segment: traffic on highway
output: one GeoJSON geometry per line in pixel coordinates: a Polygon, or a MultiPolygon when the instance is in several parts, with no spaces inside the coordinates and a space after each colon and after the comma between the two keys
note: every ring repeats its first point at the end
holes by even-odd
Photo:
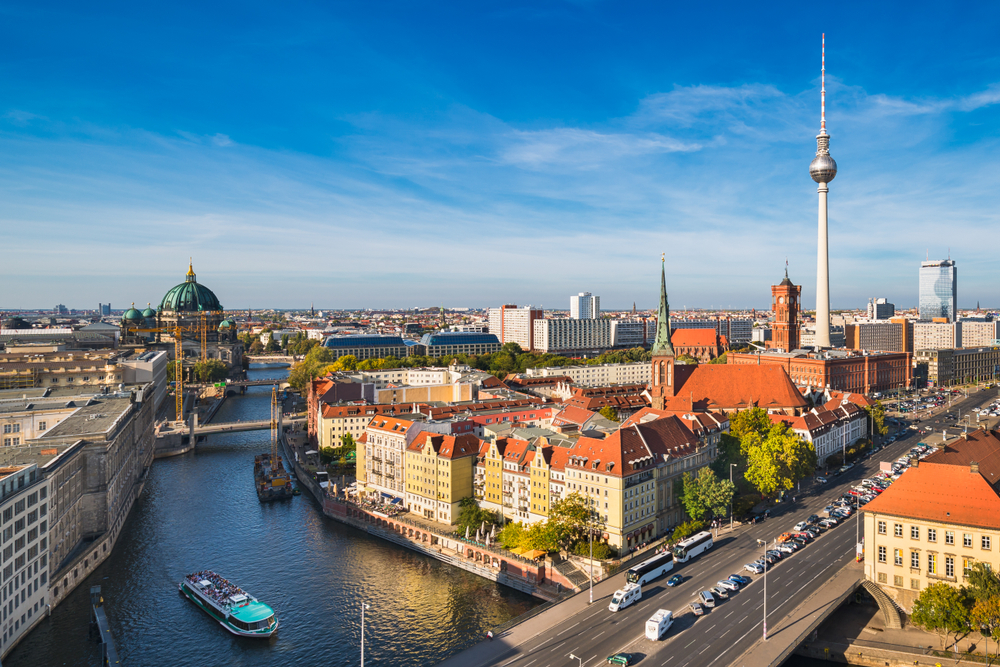
{"type": "MultiPolygon", "coordinates": [[[[764,636],[765,583],[769,641],[786,641],[786,637],[774,634],[777,623],[844,566],[854,561],[862,533],[860,509],[906,471],[910,458],[931,453],[905,419],[899,420],[884,446],[838,474],[805,483],[793,502],[782,502],[771,510],[771,518],[710,536],[688,563],[653,557],[594,586],[594,603],[537,634],[487,664],[498,667],[528,667],[550,665],[590,666],[612,664],[700,667],[728,665],[764,636]]],[[[992,390],[965,397],[942,409],[969,411],[991,406],[998,394],[992,390]]]]}

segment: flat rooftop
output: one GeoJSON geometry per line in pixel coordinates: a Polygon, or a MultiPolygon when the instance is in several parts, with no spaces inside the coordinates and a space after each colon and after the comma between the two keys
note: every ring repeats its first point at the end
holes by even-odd
{"type": "Polygon", "coordinates": [[[35,444],[43,444],[47,441],[66,438],[83,438],[88,436],[103,435],[111,431],[120,418],[131,409],[132,402],[130,398],[111,398],[100,397],[91,400],[89,404],[82,406],[73,414],[35,440],[35,444]]]}

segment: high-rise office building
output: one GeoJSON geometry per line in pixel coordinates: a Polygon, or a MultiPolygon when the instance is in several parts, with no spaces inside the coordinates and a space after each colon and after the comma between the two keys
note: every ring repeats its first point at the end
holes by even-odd
{"type": "Polygon", "coordinates": [[[886,298],[871,298],[868,303],[867,310],[867,315],[870,320],[887,320],[892,318],[895,314],[894,304],[888,302],[886,298]]]}
{"type": "Polygon", "coordinates": [[[919,278],[919,320],[932,320],[936,318],[945,318],[950,322],[954,322],[957,317],[957,268],[953,259],[925,261],[921,263],[919,278]]]}
{"type": "Polygon", "coordinates": [[[525,350],[534,350],[534,321],[545,317],[542,309],[529,306],[519,308],[515,305],[509,304],[496,308],[490,308],[488,312],[489,332],[496,335],[502,345],[511,342],[516,342],[525,350]]]}
{"type": "Polygon", "coordinates": [[[570,297],[570,315],[571,319],[595,319],[600,317],[600,297],[587,292],[582,292],[578,294],[570,297]]]}

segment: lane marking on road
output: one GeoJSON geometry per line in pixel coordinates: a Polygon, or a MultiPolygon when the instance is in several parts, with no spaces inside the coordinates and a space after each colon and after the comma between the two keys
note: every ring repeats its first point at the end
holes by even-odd
{"type": "Polygon", "coordinates": [[[581,624],[578,621],[577,623],[564,629],[560,632],[556,634],[557,637],[577,626],[581,624]]]}
{"type": "Polygon", "coordinates": [[[597,634],[592,637],[592,639],[597,639],[595,638],[599,637],[607,632],[608,631],[604,630],[597,634]]]}
{"type": "Polygon", "coordinates": [[[697,638],[694,639],[684,647],[686,649],[691,648],[689,647],[697,641],[697,638]]]}

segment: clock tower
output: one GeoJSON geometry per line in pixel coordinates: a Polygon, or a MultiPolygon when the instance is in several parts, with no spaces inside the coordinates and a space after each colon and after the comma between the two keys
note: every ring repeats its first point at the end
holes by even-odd
{"type": "Polygon", "coordinates": [[[779,285],[772,286],[772,308],[773,314],[772,337],[768,347],[773,348],[782,348],[786,353],[800,347],[800,333],[798,320],[800,303],[801,287],[793,284],[789,279],[786,265],[785,277],[779,285]]]}

